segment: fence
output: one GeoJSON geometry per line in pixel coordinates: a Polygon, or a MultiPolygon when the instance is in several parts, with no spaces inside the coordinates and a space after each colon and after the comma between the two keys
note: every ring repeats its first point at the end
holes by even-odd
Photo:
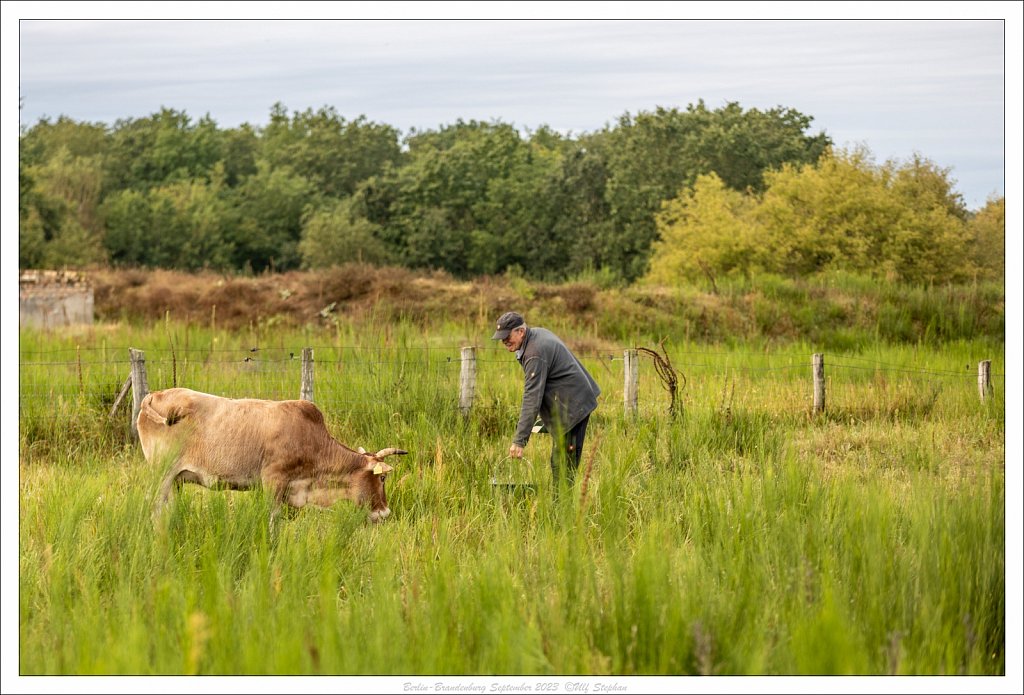
{"type": "MultiPolygon", "coordinates": [[[[158,389],[181,385],[216,394],[227,383],[238,391],[218,394],[233,397],[321,400],[321,407],[352,412],[380,400],[397,409],[411,403],[431,403],[436,414],[448,399],[464,418],[479,409],[496,408],[516,413],[523,378],[517,363],[506,355],[492,356],[491,350],[472,347],[448,348],[365,349],[304,347],[299,350],[252,348],[243,357],[236,352],[157,350],[149,364],[142,349],[108,349],[76,350],[72,361],[65,350],[38,356],[64,359],[21,359],[21,410],[45,411],[47,401],[79,397],[109,410],[110,418],[129,411],[133,427],[140,403],[152,384],[158,389]],[[133,396],[131,412],[124,404],[129,390],[133,396]],[[315,356],[319,351],[326,356],[317,363],[315,356]],[[407,397],[413,391],[420,399],[407,397]]],[[[629,348],[618,354],[594,354],[584,356],[605,392],[605,403],[613,400],[621,387],[622,415],[637,418],[643,405],[677,415],[685,410],[678,407],[676,375],[693,391],[691,399],[718,400],[722,410],[729,410],[736,402],[736,386],[747,403],[765,391],[775,408],[792,404],[813,415],[827,412],[827,385],[837,383],[826,376],[826,356],[820,352],[801,359],[796,355],[744,357],[732,355],[720,365],[689,362],[673,367],[661,353],[643,348],[629,348]],[[699,389],[695,381],[704,370],[699,389]],[[649,356],[653,368],[643,366],[649,356]],[[735,364],[737,357],[749,363],[735,364]]],[[[892,375],[931,380],[977,381],[977,399],[983,404],[993,397],[991,360],[980,360],[975,373],[892,365],[850,357],[830,359],[829,369],[849,375],[865,372],[867,379],[847,376],[847,388],[887,389],[892,375]]],[[[711,358],[718,353],[687,353],[711,358]]],[[[858,395],[851,393],[845,400],[856,401],[858,395]]]]}

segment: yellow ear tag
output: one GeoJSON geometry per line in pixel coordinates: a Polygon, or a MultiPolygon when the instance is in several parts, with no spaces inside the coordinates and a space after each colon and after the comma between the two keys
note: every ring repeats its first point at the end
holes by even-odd
{"type": "Polygon", "coordinates": [[[374,467],[373,472],[376,475],[381,475],[383,472],[383,465],[380,463],[376,463],[378,464],[374,467]]]}

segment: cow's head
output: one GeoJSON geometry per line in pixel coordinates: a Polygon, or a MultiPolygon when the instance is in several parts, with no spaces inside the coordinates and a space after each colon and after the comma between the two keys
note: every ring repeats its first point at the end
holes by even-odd
{"type": "Polygon", "coordinates": [[[391,514],[387,504],[385,489],[385,482],[388,475],[394,468],[382,460],[390,455],[406,455],[407,451],[395,448],[386,448],[374,454],[365,453],[361,451],[366,459],[360,473],[363,500],[369,504],[371,510],[369,517],[372,522],[381,522],[391,514]]]}

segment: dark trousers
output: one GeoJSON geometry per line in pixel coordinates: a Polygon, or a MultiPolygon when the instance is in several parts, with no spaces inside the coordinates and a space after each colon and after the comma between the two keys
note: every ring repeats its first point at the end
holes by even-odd
{"type": "Polygon", "coordinates": [[[588,423],[590,417],[587,416],[570,430],[561,435],[556,432],[552,438],[553,443],[550,463],[553,475],[556,490],[561,480],[561,472],[564,468],[566,473],[565,477],[568,484],[572,484],[581,459],[582,451],[588,423]]]}

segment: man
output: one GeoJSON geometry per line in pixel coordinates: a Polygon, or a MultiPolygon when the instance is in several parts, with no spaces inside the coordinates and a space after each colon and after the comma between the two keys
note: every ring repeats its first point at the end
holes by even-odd
{"type": "Polygon", "coordinates": [[[565,467],[567,483],[571,483],[580,460],[590,414],[596,409],[600,389],[587,370],[558,337],[544,328],[527,326],[522,316],[516,312],[508,312],[499,317],[492,339],[501,341],[510,352],[514,352],[524,371],[524,387],[520,416],[509,454],[515,458],[521,458],[538,414],[553,440],[551,465],[556,491],[560,482],[560,470],[565,467]]]}

